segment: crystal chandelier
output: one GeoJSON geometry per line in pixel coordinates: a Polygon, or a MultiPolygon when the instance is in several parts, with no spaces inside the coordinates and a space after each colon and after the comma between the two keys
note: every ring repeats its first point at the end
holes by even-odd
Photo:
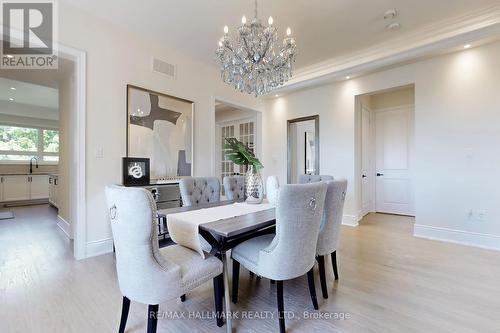
{"type": "Polygon", "coordinates": [[[242,16],[242,24],[238,29],[238,34],[234,41],[229,37],[229,27],[224,26],[224,35],[220,40],[216,54],[221,66],[221,76],[224,82],[234,87],[240,91],[259,96],[265,94],[282,85],[292,77],[292,66],[295,60],[296,48],[295,40],[291,36],[291,29],[287,27],[286,36],[280,47],[274,45],[278,40],[277,30],[273,25],[273,18],[269,17],[267,27],[263,26],[257,15],[257,0],[255,0],[255,15],[253,20],[248,24],[246,17],[242,16]]]}

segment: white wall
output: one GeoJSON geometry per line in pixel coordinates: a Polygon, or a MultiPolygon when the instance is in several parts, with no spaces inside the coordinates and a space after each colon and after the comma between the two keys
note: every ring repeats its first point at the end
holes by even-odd
{"type": "Polygon", "coordinates": [[[26,117],[6,114],[2,114],[0,111],[0,123],[2,124],[16,126],[27,126],[52,128],[57,129],[59,126],[59,120],[43,119],[30,117],[26,117]]]}
{"type": "Polygon", "coordinates": [[[76,207],[75,203],[71,201],[74,195],[70,192],[78,187],[73,183],[76,178],[76,168],[72,165],[75,158],[75,150],[72,146],[73,142],[73,132],[75,128],[74,124],[76,116],[74,112],[75,108],[75,98],[74,93],[75,89],[74,78],[74,73],[68,72],[66,76],[59,81],[59,120],[60,140],[58,190],[58,215],[68,223],[72,223],[72,212],[76,207]]]}
{"type": "Polygon", "coordinates": [[[45,119],[49,120],[58,121],[59,113],[58,109],[49,108],[45,107],[26,104],[7,101],[0,101],[0,114],[5,115],[10,115],[24,117],[29,117],[39,119],[45,119]]]}
{"type": "Polygon", "coordinates": [[[373,110],[377,110],[396,107],[400,106],[413,105],[415,102],[415,95],[413,87],[409,87],[405,88],[392,91],[375,94],[376,95],[368,96],[370,100],[368,107],[373,110]]]}
{"type": "Polygon", "coordinates": [[[416,159],[415,177],[416,189],[416,233],[420,235],[500,249],[500,197],[496,173],[500,168],[500,155],[498,149],[500,142],[500,68],[497,64],[500,56],[500,42],[446,55],[350,80],[301,91],[269,101],[264,116],[264,160],[266,175],[277,174],[282,182],[286,181],[286,120],[297,117],[320,114],[320,173],[348,178],[349,186],[345,210],[347,223],[356,217],[358,209],[355,197],[360,194],[354,191],[355,169],[355,96],[400,86],[415,84],[415,137],[416,159]],[[469,209],[473,209],[473,217],[469,218],[469,209]],[[477,217],[483,213],[482,221],[477,217]]]}
{"type": "Polygon", "coordinates": [[[242,110],[234,108],[232,109],[225,109],[220,111],[216,111],[215,114],[215,121],[217,124],[220,123],[240,120],[248,118],[252,118],[256,116],[256,112],[248,110],[242,110]]]}
{"type": "Polygon", "coordinates": [[[207,66],[192,60],[187,56],[170,49],[160,41],[152,41],[119,28],[72,7],[64,2],[59,2],[59,37],[63,44],[86,51],[87,55],[87,113],[86,117],[87,127],[86,195],[87,199],[87,255],[97,255],[111,250],[111,234],[104,194],[104,187],[111,183],[121,183],[121,158],[126,154],[126,85],[131,84],[195,101],[194,122],[194,174],[199,176],[214,174],[214,98],[219,97],[237,104],[247,105],[253,109],[262,110],[263,106],[260,101],[249,95],[240,94],[233,89],[224,85],[216,68],[207,66]],[[154,56],[178,66],[176,80],[151,72],[151,61],[154,56]],[[102,148],[104,155],[101,159],[96,157],[96,151],[102,148]]]}

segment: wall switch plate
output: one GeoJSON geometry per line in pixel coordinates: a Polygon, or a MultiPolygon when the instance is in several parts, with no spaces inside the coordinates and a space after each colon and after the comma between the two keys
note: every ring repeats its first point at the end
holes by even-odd
{"type": "Polygon", "coordinates": [[[486,210],[477,210],[476,217],[477,217],[477,221],[482,222],[484,222],[486,218],[487,213],[486,210]]]}
{"type": "Polygon", "coordinates": [[[473,149],[469,148],[468,148],[466,149],[465,150],[465,159],[468,161],[473,161],[475,158],[475,151],[473,149]]]}
{"type": "Polygon", "coordinates": [[[95,157],[98,158],[103,158],[104,156],[104,152],[102,147],[98,147],[95,152],[95,157]]]}

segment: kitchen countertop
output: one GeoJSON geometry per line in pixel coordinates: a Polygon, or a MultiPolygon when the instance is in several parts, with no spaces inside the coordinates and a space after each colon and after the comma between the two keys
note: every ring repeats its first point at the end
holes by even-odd
{"type": "Polygon", "coordinates": [[[30,174],[29,172],[21,173],[23,172],[10,172],[12,173],[6,172],[8,173],[0,173],[0,176],[18,175],[25,175],[29,176],[34,175],[46,175],[57,176],[57,174],[48,172],[34,172],[30,174]]]}

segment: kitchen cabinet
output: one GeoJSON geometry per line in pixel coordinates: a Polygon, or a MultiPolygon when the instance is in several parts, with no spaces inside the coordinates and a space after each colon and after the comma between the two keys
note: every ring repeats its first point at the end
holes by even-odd
{"type": "Polygon", "coordinates": [[[27,175],[1,175],[0,192],[0,201],[4,202],[13,201],[18,201],[41,200],[49,198],[49,185],[48,181],[49,177],[48,175],[41,175],[37,174],[33,175],[25,174],[27,175]]]}
{"type": "Polygon", "coordinates": [[[3,201],[13,201],[30,200],[30,191],[28,179],[28,175],[7,175],[2,177],[3,181],[3,201]]]}
{"type": "Polygon", "coordinates": [[[59,181],[58,176],[52,175],[50,175],[48,180],[49,188],[49,203],[53,206],[57,208],[58,208],[58,189],[59,181]]]}
{"type": "Polygon", "coordinates": [[[49,198],[49,187],[48,182],[49,176],[47,175],[31,175],[30,177],[29,175],[30,189],[30,199],[33,200],[41,199],[45,199],[49,198]]]}

